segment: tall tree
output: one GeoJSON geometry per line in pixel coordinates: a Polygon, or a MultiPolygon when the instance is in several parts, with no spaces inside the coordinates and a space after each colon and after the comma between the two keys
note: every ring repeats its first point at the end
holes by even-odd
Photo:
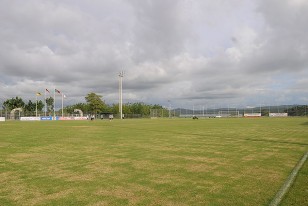
{"type": "Polygon", "coordinates": [[[24,109],[25,114],[28,115],[33,115],[36,109],[36,104],[30,100],[29,100],[27,104],[25,104],[24,109]]]}
{"type": "Polygon", "coordinates": [[[38,100],[40,101],[37,101],[37,110],[38,112],[42,112],[43,108],[44,108],[44,104],[42,100],[38,100]]]}
{"type": "Polygon", "coordinates": [[[89,93],[85,98],[87,103],[88,103],[90,111],[91,112],[94,114],[96,114],[102,111],[106,108],[106,104],[105,103],[102,99],[102,96],[92,92],[93,93],[89,93]]]}
{"type": "Polygon", "coordinates": [[[51,97],[47,98],[46,99],[47,112],[50,116],[51,115],[54,108],[54,99],[51,97]]]}

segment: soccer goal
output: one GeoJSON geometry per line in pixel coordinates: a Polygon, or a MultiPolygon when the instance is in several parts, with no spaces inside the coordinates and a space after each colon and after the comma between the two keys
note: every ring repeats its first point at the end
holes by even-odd
{"type": "Polygon", "coordinates": [[[166,109],[151,109],[150,112],[150,116],[152,119],[166,117],[170,117],[170,114],[172,117],[173,113],[173,112],[166,109]]]}
{"type": "Polygon", "coordinates": [[[219,112],[218,110],[218,115],[222,117],[240,117],[239,111],[237,110],[220,110],[219,112]]]}

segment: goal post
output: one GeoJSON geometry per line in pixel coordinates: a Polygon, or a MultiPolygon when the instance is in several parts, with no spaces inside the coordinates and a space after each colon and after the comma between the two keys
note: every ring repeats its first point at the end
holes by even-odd
{"type": "Polygon", "coordinates": [[[239,117],[240,115],[238,110],[220,110],[218,113],[219,116],[224,117],[239,117]]]}
{"type": "Polygon", "coordinates": [[[150,117],[154,119],[156,118],[160,118],[169,117],[169,111],[166,109],[150,109],[150,117]]]}

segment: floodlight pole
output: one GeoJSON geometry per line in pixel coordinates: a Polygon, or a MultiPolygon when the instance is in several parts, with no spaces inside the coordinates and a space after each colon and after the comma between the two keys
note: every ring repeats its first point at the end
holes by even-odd
{"type": "Polygon", "coordinates": [[[123,119],[123,115],[122,112],[123,114],[122,105],[123,101],[122,88],[122,80],[124,75],[124,71],[121,71],[119,74],[119,105],[120,119],[123,119]]]}
{"type": "Polygon", "coordinates": [[[53,92],[54,90],[54,101],[53,99],[54,103],[53,101],[54,106],[53,111],[54,120],[56,120],[55,105],[56,107],[55,102],[55,86],[53,92]]]}
{"type": "Polygon", "coordinates": [[[44,116],[46,117],[47,106],[46,99],[46,90],[45,88],[44,95],[44,116]]]}

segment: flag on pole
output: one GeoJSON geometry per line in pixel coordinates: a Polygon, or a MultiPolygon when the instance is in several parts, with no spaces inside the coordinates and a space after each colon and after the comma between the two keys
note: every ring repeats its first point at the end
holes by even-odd
{"type": "Polygon", "coordinates": [[[51,92],[47,89],[44,90],[47,91],[49,93],[51,92]]]}
{"type": "Polygon", "coordinates": [[[41,96],[42,94],[40,92],[36,92],[36,118],[37,116],[37,96],[41,96]]]}
{"type": "Polygon", "coordinates": [[[61,92],[59,90],[55,89],[55,93],[56,92],[60,94],[61,92]]]}

